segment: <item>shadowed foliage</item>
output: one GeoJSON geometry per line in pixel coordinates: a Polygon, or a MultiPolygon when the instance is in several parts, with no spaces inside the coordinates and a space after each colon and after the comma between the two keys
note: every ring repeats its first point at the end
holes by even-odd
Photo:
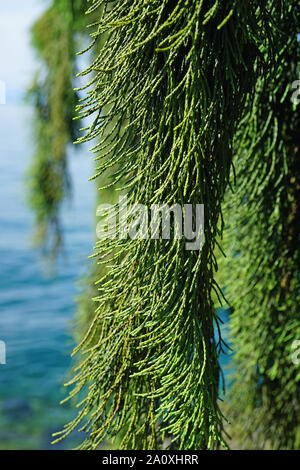
{"type": "Polygon", "coordinates": [[[225,216],[227,224],[224,247],[227,257],[223,273],[226,293],[234,311],[231,317],[232,338],[235,354],[234,384],[229,395],[230,411],[232,415],[233,429],[243,447],[250,448],[300,449],[299,413],[300,409],[300,365],[292,361],[292,342],[300,338],[300,289],[299,206],[300,188],[299,171],[300,125],[299,107],[292,103],[292,84],[299,76],[300,50],[296,32],[300,30],[300,11],[291,3],[285,17],[281,22],[282,34],[277,36],[280,52],[277,62],[275,81],[270,81],[268,76],[261,77],[257,83],[255,96],[241,125],[236,139],[237,153],[235,164],[237,171],[236,192],[228,194],[225,216]]]}

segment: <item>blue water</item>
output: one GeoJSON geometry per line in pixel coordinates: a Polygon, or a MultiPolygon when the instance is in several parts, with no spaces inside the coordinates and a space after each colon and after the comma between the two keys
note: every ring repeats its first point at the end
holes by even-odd
{"type": "MultiPolygon", "coordinates": [[[[75,415],[70,406],[60,406],[59,401],[65,397],[64,383],[70,363],[69,354],[73,346],[69,323],[72,318],[75,307],[74,297],[79,293],[75,283],[88,265],[87,257],[92,251],[93,229],[94,187],[88,180],[92,173],[92,160],[85,148],[79,153],[70,151],[70,170],[73,182],[73,199],[63,209],[64,241],[64,254],[60,258],[54,270],[47,270],[40,253],[31,247],[32,216],[25,203],[26,187],[23,175],[29,164],[33,149],[30,126],[32,115],[32,109],[20,104],[9,104],[0,106],[0,288],[0,340],[5,341],[7,350],[7,365],[0,365],[0,449],[50,449],[51,434],[75,415]]],[[[73,435],[69,440],[60,444],[60,448],[73,447],[78,441],[79,436],[73,435]]]]}

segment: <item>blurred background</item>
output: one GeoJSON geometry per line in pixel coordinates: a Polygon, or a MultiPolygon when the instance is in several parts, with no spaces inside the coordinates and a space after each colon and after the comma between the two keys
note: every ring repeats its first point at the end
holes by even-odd
{"type": "MultiPolygon", "coordinates": [[[[59,401],[66,396],[63,385],[67,378],[73,341],[70,331],[70,323],[75,307],[75,299],[79,292],[78,279],[87,269],[88,262],[87,257],[93,249],[93,214],[94,194],[93,185],[87,181],[93,172],[92,160],[84,146],[69,161],[69,171],[72,182],[72,200],[64,203],[62,209],[62,219],[64,230],[63,248],[52,270],[44,263],[40,252],[32,247],[32,232],[33,216],[26,203],[26,174],[34,149],[32,126],[33,112],[32,106],[24,98],[38,64],[38,59],[30,43],[30,27],[48,6],[46,0],[13,0],[1,3],[0,16],[0,80],[6,84],[6,104],[0,105],[0,293],[0,340],[6,343],[6,365],[0,365],[0,449],[51,449],[51,434],[59,429],[75,415],[70,405],[60,406],[59,401]]],[[[79,442],[77,434],[53,448],[72,448],[79,442]]],[[[73,153],[73,149],[69,147],[68,152],[73,153]]]]}

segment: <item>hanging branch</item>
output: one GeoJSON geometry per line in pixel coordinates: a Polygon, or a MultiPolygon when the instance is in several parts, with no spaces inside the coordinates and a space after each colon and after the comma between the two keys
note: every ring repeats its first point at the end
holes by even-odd
{"type": "Polygon", "coordinates": [[[79,122],[73,120],[78,99],[77,93],[73,89],[74,85],[76,46],[74,36],[77,31],[84,31],[86,20],[84,13],[85,2],[77,0],[53,0],[52,5],[38,20],[32,28],[32,42],[39,55],[42,66],[33,83],[28,93],[29,98],[33,102],[35,113],[34,119],[36,148],[31,167],[28,174],[29,184],[29,203],[35,213],[35,240],[38,245],[42,245],[54,254],[60,245],[61,241],[61,231],[59,214],[62,201],[70,194],[70,180],[68,172],[67,155],[67,145],[79,137],[79,122]]]}
{"type": "MultiPolygon", "coordinates": [[[[111,184],[127,190],[129,203],[158,204],[205,203],[205,244],[201,252],[186,251],[184,240],[130,240],[108,239],[97,244],[96,258],[110,265],[109,272],[99,282],[101,293],[94,319],[87,334],[75,352],[80,350],[84,358],[71,384],[76,384],[69,396],[83,393],[78,417],[63,430],[61,438],[67,435],[81,423],[89,435],[81,447],[93,449],[106,439],[118,439],[120,448],[156,449],[166,445],[170,448],[191,449],[213,448],[223,443],[222,428],[223,417],[218,407],[219,367],[218,359],[222,346],[221,338],[215,336],[215,328],[218,323],[212,300],[212,290],[219,290],[213,276],[216,265],[214,250],[221,213],[221,204],[228,181],[232,159],[232,139],[247,93],[251,92],[261,68],[262,56],[258,48],[269,40],[265,1],[217,1],[210,7],[203,0],[173,1],[122,0],[118,1],[93,1],[89,12],[100,13],[92,37],[96,48],[99,41],[105,42],[99,54],[85,73],[95,72],[85,98],[80,107],[80,118],[96,114],[95,121],[81,141],[87,141],[96,137],[100,141],[92,150],[100,156],[96,176],[101,175],[109,168],[116,168],[111,184]],[[104,152],[108,147],[111,157],[107,160],[104,152]]],[[[268,4],[268,12],[281,7],[279,1],[268,4]]]]}
{"type": "Polygon", "coordinates": [[[231,320],[233,347],[235,352],[234,367],[234,384],[230,394],[230,412],[233,432],[242,446],[249,448],[300,449],[300,427],[299,422],[300,400],[300,365],[292,361],[293,341],[300,339],[300,290],[299,207],[300,185],[299,175],[300,121],[299,107],[292,103],[292,83],[299,78],[299,43],[296,36],[300,26],[300,12],[296,2],[286,2],[287,14],[281,19],[281,27],[277,31],[277,42],[280,53],[276,62],[276,79],[270,80],[268,76],[260,78],[257,84],[256,93],[237,138],[237,185],[235,193],[229,194],[225,214],[228,225],[225,232],[227,260],[222,275],[225,280],[227,296],[234,310],[231,320]]]}

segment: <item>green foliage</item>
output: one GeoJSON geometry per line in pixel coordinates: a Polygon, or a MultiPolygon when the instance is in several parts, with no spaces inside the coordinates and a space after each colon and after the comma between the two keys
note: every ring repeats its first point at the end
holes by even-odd
{"type": "Polygon", "coordinates": [[[275,80],[271,81],[269,75],[258,79],[254,101],[249,102],[249,108],[237,136],[237,157],[235,163],[237,170],[237,182],[236,191],[228,195],[225,213],[226,225],[224,248],[228,257],[221,274],[226,286],[226,293],[234,311],[231,317],[232,338],[235,355],[234,385],[230,393],[230,411],[234,436],[238,436],[240,445],[247,448],[300,449],[299,411],[300,407],[300,365],[292,362],[292,342],[300,339],[300,285],[299,270],[300,262],[299,225],[300,217],[299,210],[300,182],[299,177],[300,121],[299,108],[291,103],[292,90],[291,85],[299,76],[299,44],[296,33],[300,30],[300,12],[293,2],[288,2],[288,12],[281,21],[281,30],[277,37],[277,46],[280,51],[276,66],[277,71],[275,80]]]}
{"type": "Polygon", "coordinates": [[[97,182],[107,187],[100,192],[99,202],[115,200],[114,189],[127,190],[130,203],[205,203],[205,245],[201,253],[185,251],[184,240],[111,240],[97,244],[94,264],[84,283],[84,293],[80,299],[74,329],[79,345],[78,364],[70,396],[80,396],[78,418],[64,428],[62,438],[79,425],[89,434],[81,447],[92,449],[104,442],[123,448],[215,448],[224,443],[224,418],[219,408],[220,369],[218,359],[225,346],[219,334],[219,320],[214,310],[222,295],[218,285],[223,285],[234,312],[231,317],[232,337],[235,354],[234,384],[229,396],[230,431],[245,448],[300,448],[299,411],[300,365],[292,362],[292,341],[300,339],[299,306],[299,199],[300,183],[297,168],[299,157],[299,111],[291,102],[291,85],[299,73],[299,45],[295,36],[299,28],[299,1],[217,1],[209,7],[204,0],[156,0],[90,1],[89,16],[83,15],[87,5],[80,0],[53,0],[52,5],[33,27],[33,43],[43,65],[33,84],[30,95],[35,107],[36,152],[30,174],[30,201],[36,215],[38,239],[44,242],[48,235],[55,249],[60,243],[59,209],[70,188],[67,166],[67,144],[78,137],[80,120],[73,121],[78,95],[73,91],[78,33],[84,34],[87,22],[93,23],[91,65],[83,75],[93,74],[80,108],[80,118],[94,115],[94,122],[80,141],[96,140],[97,182]],[[216,261],[216,248],[220,243],[228,258],[216,261]],[[236,168],[237,189],[228,191],[236,174],[230,172],[233,161],[236,168]],[[222,241],[224,219],[226,230],[222,241]],[[227,189],[226,204],[222,199],[227,189]]]}
{"type": "Polygon", "coordinates": [[[79,135],[79,122],[73,120],[75,113],[75,106],[78,101],[77,93],[73,92],[75,69],[75,53],[78,46],[75,40],[75,32],[83,30],[86,23],[84,12],[85,3],[77,0],[54,0],[50,7],[34,25],[32,29],[32,43],[38,53],[42,66],[34,81],[28,94],[34,105],[35,113],[35,130],[34,134],[36,145],[35,155],[28,175],[30,188],[29,202],[34,211],[36,220],[36,240],[38,244],[47,242],[49,237],[50,248],[56,250],[60,243],[59,210],[62,201],[69,192],[70,184],[67,168],[67,144],[75,140],[79,135]]]}
{"type": "MultiPolygon", "coordinates": [[[[99,157],[98,176],[114,168],[109,186],[126,189],[131,203],[138,202],[149,206],[156,203],[205,204],[205,243],[201,252],[186,252],[183,240],[108,240],[97,243],[96,255],[98,262],[110,267],[98,283],[101,289],[95,315],[87,333],[77,349],[84,356],[71,383],[75,385],[69,397],[83,394],[77,418],[62,431],[62,438],[80,425],[89,433],[82,448],[94,449],[107,438],[110,442],[117,438],[120,448],[158,449],[164,447],[186,449],[212,449],[224,442],[222,434],[223,418],[218,405],[219,381],[219,356],[223,346],[221,338],[214,333],[219,324],[212,298],[212,292],[221,293],[213,277],[217,267],[214,250],[222,228],[221,205],[229,179],[233,156],[232,141],[247,95],[253,91],[257,78],[262,73],[263,45],[271,50],[272,31],[267,18],[267,12],[276,18],[281,14],[281,2],[269,2],[267,6],[263,1],[217,1],[209,7],[203,0],[174,1],[168,0],[125,0],[121,1],[93,1],[89,10],[100,17],[95,23],[92,46],[102,48],[85,73],[93,73],[90,86],[80,107],[80,118],[97,115],[82,141],[99,139],[93,150],[99,157]]],[[[267,56],[266,65],[270,68],[272,58],[267,56]]]]}

